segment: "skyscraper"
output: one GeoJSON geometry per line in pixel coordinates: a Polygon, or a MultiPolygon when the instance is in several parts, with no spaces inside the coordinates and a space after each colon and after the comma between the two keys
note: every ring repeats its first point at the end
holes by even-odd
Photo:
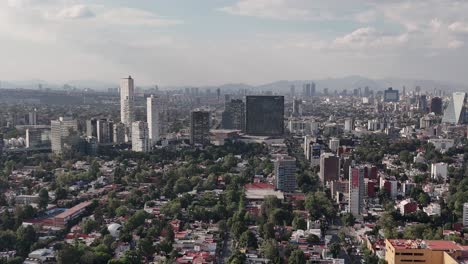
{"type": "Polygon", "coordinates": [[[441,98],[439,97],[434,97],[431,99],[430,112],[436,113],[434,114],[438,115],[442,115],[443,111],[443,103],[441,98]]]}
{"type": "Polygon", "coordinates": [[[34,126],[38,125],[37,124],[37,109],[32,110],[34,111],[29,112],[29,116],[28,121],[29,121],[29,125],[34,126]]]}
{"type": "Polygon", "coordinates": [[[229,101],[231,102],[226,102],[224,111],[222,114],[222,128],[227,129],[234,129],[238,130],[245,131],[245,104],[242,100],[238,99],[234,100],[235,99],[231,100],[229,101]]]}
{"type": "Polygon", "coordinates": [[[149,136],[151,145],[155,145],[156,143],[160,138],[160,102],[159,98],[155,97],[152,94],[151,96],[147,98],[147,121],[149,129],[149,136]]]}
{"type": "Polygon", "coordinates": [[[150,149],[149,140],[148,124],[146,122],[140,121],[136,121],[138,122],[133,122],[132,127],[132,151],[139,152],[149,152],[150,149]]]}
{"type": "Polygon", "coordinates": [[[361,215],[363,207],[363,201],[365,192],[364,175],[364,168],[360,167],[350,167],[349,184],[349,199],[348,201],[349,211],[353,216],[357,217],[361,215]]]}
{"type": "Polygon", "coordinates": [[[246,96],[246,131],[248,135],[263,136],[282,136],[284,133],[284,96],[246,96]]]}
{"type": "Polygon", "coordinates": [[[444,113],[442,120],[443,123],[456,124],[464,124],[466,121],[466,112],[467,94],[464,92],[456,92],[454,93],[453,93],[448,106],[445,110],[444,113]]]}
{"type": "Polygon", "coordinates": [[[296,168],[296,159],[292,157],[286,156],[280,156],[274,161],[275,177],[276,189],[280,190],[284,192],[294,192],[296,188],[297,183],[296,182],[296,174],[295,176],[296,168]]]}
{"type": "Polygon", "coordinates": [[[96,124],[97,130],[97,142],[100,143],[111,143],[112,141],[113,128],[111,126],[110,122],[106,119],[99,119],[96,124]]]}
{"type": "Polygon", "coordinates": [[[398,102],[399,100],[399,91],[397,90],[395,90],[391,87],[384,91],[384,102],[398,102]]]}
{"type": "Polygon", "coordinates": [[[121,118],[121,122],[127,127],[126,135],[127,136],[126,140],[129,141],[131,140],[131,128],[134,118],[134,81],[130,75],[129,77],[121,80],[120,89],[121,118]]]}
{"type": "Polygon", "coordinates": [[[89,120],[86,120],[86,136],[89,137],[93,137],[97,138],[97,119],[93,118],[89,120]]]}
{"type": "Polygon", "coordinates": [[[332,153],[323,153],[320,158],[320,171],[319,173],[320,179],[324,185],[328,182],[338,180],[339,176],[340,167],[339,164],[339,157],[336,155],[332,153]]]}
{"type": "Polygon", "coordinates": [[[57,154],[63,153],[64,148],[71,148],[75,141],[78,137],[77,130],[78,132],[78,125],[77,121],[69,117],[61,117],[57,120],[51,120],[51,143],[52,151],[57,154]]]}
{"type": "Polygon", "coordinates": [[[292,116],[297,117],[302,115],[301,104],[302,106],[302,101],[297,99],[294,99],[293,102],[293,107],[292,116]]]}
{"type": "Polygon", "coordinates": [[[115,123],[113,126],[113,143],[117,144],[121,144],[125,143],[125,126],[123,123],[119,122],[120,123],[115,123]]]}
{"type": "Polygon", "coordinates": [[[200,110],[195,110],[191,112],[190,127],[190,144],[195,145],[193,144],[208,145],[210,142],[210,132],[209,134],[210,126],[210,113],[206,111],[200,110]]]}

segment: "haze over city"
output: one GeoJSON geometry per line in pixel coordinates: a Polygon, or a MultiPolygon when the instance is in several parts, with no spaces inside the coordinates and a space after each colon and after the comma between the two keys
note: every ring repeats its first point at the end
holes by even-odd
{"type": "Polygon", "coordinates": [[[111,82],[130,73],[136,76],[140,85],[158,84],[167,86],[180,85],[216,85],[242,82],[255,85],[281,80],[309,80],[359,75],[371,78],[395,77],[400,78],[441,80],[467,84],[468,80],[465,70],[468,57],[466,42],[468,38],[468,2],[447,0],[383,1],[355,0],[340,1],[336,0],[205,0],[201,1],[85,0],[6,0],[0,2],[0,40],[2,44],[0,74],[2,80],[26,80],[37,79],[59,83],[75,80],[90,80],[111,82]]]}

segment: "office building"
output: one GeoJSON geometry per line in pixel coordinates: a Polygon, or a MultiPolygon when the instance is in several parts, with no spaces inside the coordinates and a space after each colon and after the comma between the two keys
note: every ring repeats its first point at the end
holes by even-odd
{"type": "Polygon", "coordinates": [[[428,104],[426,95],[419,95],[417,99],[417,106],[419,111],[426,113],[428,110],[428,104]]]}
{"type": "Polygon", "coordinates": [[[69,117],[61,117],[57,120],[51,120],[51,143],[52,151],[56,154],[61,154],[67,148],[72,148],[72,146],[79,137],[78,134],[78,125],[77,121],[69,117]]]}
{"type": "Polygon", "coordinates": [[[298,117],[302,115],[302,101],[297,99],[294,99],[293,102],[292,116],[294,117],[298,117]]]}
{"type": "Polygon", "coordinates": [[[345,120],[344,127],[344,131],[346,132],[350,132],[354,131],[355,127],[354,126],[354,119],[352,118],[348,118],[346,119],[345,120]]]}
{"type": "Polygon", "coordinates": [[[50,147],[50,130],[43,128],[30,128],[26,129],[26,148],[50,147]]]}
{"type": "Polygon", "coordinates": [[[448,167],[447,163],[439,162],[441,163],[435,163],[431,164],[431,178],[434,179],[439,179],[446,180],[448,175],[448,167]]]}
{"type": "Polygon", "coordinates": [[[28,117],[29,125],[32,126],[36,126],[37,124],[37,109],[32,110],[34,111],[29,112],[28,116],[29,118],[28,117]]]}
{"type": "Polygon", "coordinates": [[[225,109],[223,113],[222,114],[222,128],[225,129],[231,129],[245,131],[245,104],[242,100],[238,99],[234,100],[235,99],[228,101],[225,103],[225,109]]]}
{"type": "Polygon", "coordinates": [[[467,248],[455,242],[446,240],[419,240],[397,239],[385,239],[385,259],[386,263],[391,264],[421,263],[430,264],[448,264],[467,263],[465,262],[459,262],[458,259],[466,256],[468,252],[467,248]]]}
{"type": "Polygon", "coordinates": [[[100,119],[96,121],[97,132],[97,142],[101,144],[107,144],[112,142],[113,140],[113,123],[109,121],[106,119],[100,119]]]}
{"type": "Polygon", "coordinates": [[[455,92],[450,99],[448,106],[445,110],[444,113],[442,120],[443,123],[454,124],[462,124],[466,123],[466,112],[467,94],[464,92],[455,92]]]}
{"type": "Polygon", "coordinates": [[[340,164],[339,157],[336,155],[332,153],[323,153],[320,158],[320,171],[319,173],[320,179],[324,185],[328,182],[338,180],[339,176],[340,168],[340,164]]]}
{"type": "Polygon", "coordinates": [[[399,100],[399,91],[397,90],[395,90],[391,87],[384,91],[384,102],[398,102],[399,100]]]}
{"type": "Polygon", "coordinates": [[[282,136],[284,133],[284,96],[246,96],[246,133],[250,135],[259,136],[282,136]]]}
{"type": "Polygon", "coordinates": [[[149,139],[149,133],[148,124],[145,122],[141,121],[137,121],[132,124],[132,151],[137,152],[149,152],[150,148],[149,139]]]}
{"type": "Polygon", "coordinates": [[[349,178],[349,195],[348,204],[349,212],[355,217],[359,217],[362,213],[363,208],[364,204],[365,189],[364,176],[364,167],[350,167],[349,178]]]}
{"type": "Polygon", "coordinates": [[[463,225],[464,227],[468,227],[468,202],[463,204],[463,214],[462,219],[463,225]]]}
{"type": "Polygon", "coordinates": [[[290,96],[293,97],[295,96],[295,85],[291,85],[290,88],[290,96]]]}
{"type": "Polygon", "coordinates": [[[314,96],[316,91],[316,87],[315,83],[311,82],[313,83],[307,83],[303,84],[303,96],[305,97],[309,97],[314,96]]]}
{"type": "Polygon", "coordinates": [[[442,115],[443,113],[443,103],[441,98],[439,97],[433,97],[431,100],[430,111],[437,115],[442,115]]]}
{"type": "Polygon", "coordinates": [[[161,102],[160,104],[160,99],[152,95],[151,96],[147,98],[147,121],[149,129],[149,136],[151,145],[155,145],[160,139],[160,108],[161,102]]]}
{"type": "Polygon", "coordinates": [[[89,137],[96,137],[97,139],[97,119],[93,118],[89,120],[86,120],[86,136],[89,137]]]}
{"type": "Polygon", "coordinates": [[[125,130],[126,132],[125,126],[123,123],[119,122],[120,123],[115,123],[113,127],[113,143],[117,144],[121,144],[125,143],[125,130]]]}
{"type": "Polygon", "coordinates": [[[280,190],[284,192],[288,192],[290,193],[294,192],[297,186],[295,173],[296,171],[296,159],[292,157],[286,156],[281,156],[276,159],[274,163],[275,177],[276,189],[280,190]]]}
{"type": "Polygon", "coordinates": [[[131,127],[134,120],[134,81],[130,75],[129,77],[121,80],[120,87],[120,96],[121,118],[121,122],[125,125],[126,129],[126,141],[131,141],[131,127]]]}
{"type": "Polygon", "coordinates": [[[200,110],[195,110],[191,112],[190,125],[190,144],[195,145],[197,144],[202,145],[208,145],[210,142],[210,113],[206,111],[200,110]]]}

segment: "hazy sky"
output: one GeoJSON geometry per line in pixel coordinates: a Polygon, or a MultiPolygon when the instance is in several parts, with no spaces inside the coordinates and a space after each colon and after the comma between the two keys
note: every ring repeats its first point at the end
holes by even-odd
{"type": "Polygon", "coordinates": [[[203,0],[0,0],[0,80],[37,79],[52,81],[87,79],[113,81],[130,74],[135,77],[137,84],[179,85],[184,84],[200,85],[233,82],[262,83],[282,79],[313,79],[351,75],[362,75],[370,77],[396,77],[450,80],[468,83],[468,1],[439,0],[203,0]]]}

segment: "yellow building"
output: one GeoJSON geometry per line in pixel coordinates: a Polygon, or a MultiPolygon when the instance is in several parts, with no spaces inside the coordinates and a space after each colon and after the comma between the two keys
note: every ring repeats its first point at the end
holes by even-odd
{"type": "Polygon", "coordinates": [[[390,264],[403,264],[414,263],[437,264],[458,264],[468,260],[468,246],[463,246],[451,241],[437,240],[411,240],[387,239],[385,242],[385,260],[390,264]]]}

